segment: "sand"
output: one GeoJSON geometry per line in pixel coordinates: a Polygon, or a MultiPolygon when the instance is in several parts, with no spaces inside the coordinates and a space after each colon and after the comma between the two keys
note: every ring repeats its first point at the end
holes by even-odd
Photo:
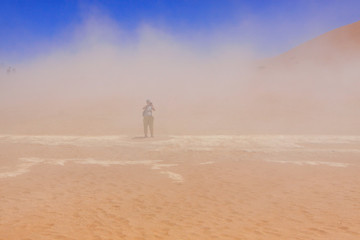
{"type": "Polygon", "coordinates": [[[135,138],[128,136],[53,136],[1,135],[0,142],[0,240],[41,239],[223,239],[305,239],[340,239],[345,240],[360,239],[360,179],[358,175],[360,168],[360,137],[346,136],[162,136],[151,139],[135,138]]]}

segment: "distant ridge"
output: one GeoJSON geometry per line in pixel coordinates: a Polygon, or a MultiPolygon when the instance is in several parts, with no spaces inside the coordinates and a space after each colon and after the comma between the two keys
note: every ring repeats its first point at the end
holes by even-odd
{"type": "Polygon", "coordinates": [[[282,54],[275,58],[276,62],[288,65],[291,64],[298,64],[307,61],[321,63],[345,63],[360,57],[360,21],[338,28],[319,36],[300,45],[282,54]]]}

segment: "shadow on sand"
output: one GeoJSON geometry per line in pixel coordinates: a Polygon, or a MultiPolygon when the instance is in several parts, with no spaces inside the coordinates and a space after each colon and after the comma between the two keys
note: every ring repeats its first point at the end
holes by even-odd
{"type": "Polygon", "coordinates": [[[146,139],[149,137],[139,136],[136,136],[134,137],[131,138],[135,140],[142,139],[146,139]]]}
{"type": "Polygon", "coordinates": [[[136,140],[140,141],[144,140],[149,141],[165,141],[171,139],[171,137],[164,135],[165,136],[160,135],[162,136],[151,137],[137,136],[132,137],[131,139],[136,141],[136,140]]]}

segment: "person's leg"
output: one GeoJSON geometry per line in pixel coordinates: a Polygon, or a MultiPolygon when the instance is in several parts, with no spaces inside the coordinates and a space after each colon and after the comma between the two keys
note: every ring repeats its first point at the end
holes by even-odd
{"type": "Polygon", "coordinates": [[[153,129],[154,119],[152,115],[150,118],[149,116],[149,125],[151,136],[152,138],[153,136],[153,129]]]}
{"type": "Polygon", "coordinates": [[[143,119],[144,133],[145,137],[147,137],[147,135],[148,121],[147,116],[144,116],[143,119]]]}

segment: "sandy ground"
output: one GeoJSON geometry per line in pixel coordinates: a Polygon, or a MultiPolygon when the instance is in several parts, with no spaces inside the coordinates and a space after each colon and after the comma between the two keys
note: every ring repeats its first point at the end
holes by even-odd
{"type": "Polygon", "coordinates": [[[360,137],[342,136],[162,136],[152,139],[147,139],[125,136],[36,136],[2,135],[0,139],[0,240],[43,239],[193,239],[252,239],[256,240],[287,239],[313,239],[340,240],[360,239],[360,137]]]}

